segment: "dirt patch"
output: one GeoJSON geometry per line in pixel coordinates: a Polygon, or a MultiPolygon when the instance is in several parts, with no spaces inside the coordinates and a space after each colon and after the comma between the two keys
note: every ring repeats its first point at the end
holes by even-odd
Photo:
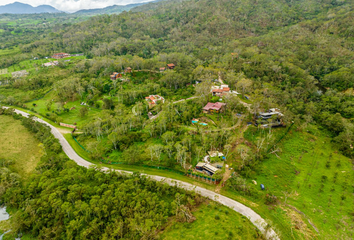
{"type": "MultiPolygon", "coordinates": [[[[295,231],[299,231],[304,237],[304,239],[315,239],[316,235],[312,229],[308,227],[306,223],[303,219],[303,217],[307,218],[302,212],[296,209],[296,208],[286,204],[285,206],[280,206],[280,208],[286,212],[288,213],[286,214],[289,218],[292,224],[295,231]]],[[[308,223],[313,226],[314,230],[318,231],[312,223],[307,219],[308,223]]]]}

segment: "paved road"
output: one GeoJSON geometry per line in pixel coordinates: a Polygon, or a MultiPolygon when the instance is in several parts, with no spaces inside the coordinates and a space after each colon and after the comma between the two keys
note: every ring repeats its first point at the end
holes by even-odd
{"type": "MultiPolygon", "coordinates": [[[[264,219],[250,208],[234,200],[214,192],[201,187],[196,186],[185,182],[164,177],[153,175],[145,175],[154,180],[164,182],[171,186],[177,185],[179,187],[191,191],[193,191],[205,197],[207,197],[226,206],[243,215],[249,219],[268,239],[280,239],[275,232],[270,228],[266,228],[267,224],[264,219]]],[[[51,132],[59,141],[64,151],[68,157],[74,161],[79,165],[87,168],[93,164],[80,157],[73,149],[57,128],[46,122],[41,119],[35,117],[34,120],[43,123],[51,128],[51,132]]],[[[15,109],[15,112],[24,116],[28,118],[29,114],[19,110],[15,109]]],[[[132,172],[117,170],[116,171],[123,173],[132,173],[132,172]]],[[[103,170],[109,170],[109,168],[103,168],[103,170]]]]}

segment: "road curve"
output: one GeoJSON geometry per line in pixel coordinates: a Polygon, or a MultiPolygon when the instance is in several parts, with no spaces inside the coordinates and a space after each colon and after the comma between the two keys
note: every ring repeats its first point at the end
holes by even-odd
{"type": "MultiPolygon", "coordinates": [[[[154,180],[164,182],[171,186],[177,185],[179,187],[189,191],[193,191],[203,196],[220,203],[230,208],[248,218],[266,237],[268,239],[280,240],[274,230],[268,227],[266,221],[259,215],[250,208],[234,200],[204,188],[200,187],[181,181],[159,176],[145,174],[150,178],[154,180]]],[[[51,132],[59,141],[64,151],[68,157],[74,161],[79,165],[87,168],[94,164],[91,163],[82,158],[77,154],[57,128],[53,126],[45,121],[34,116],[33,120],[37,121],[46,125],[51,128],[51,132]]],[[[16,113],[26,117],[30,117],[28,113],[15,109],[16,113]]],[[[132,172],[117,170],[116,171],[123,173],[132,173],[132,172]]],[[[103,168],[103,170],[109,170],[109,168],[103,168]]],[[[8,108],[7,106],[2,108],[8,108]]]]}

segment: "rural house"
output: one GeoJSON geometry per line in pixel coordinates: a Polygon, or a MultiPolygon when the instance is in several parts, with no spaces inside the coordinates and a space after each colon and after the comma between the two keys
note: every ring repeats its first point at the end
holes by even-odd
{"type": "Polygon", "coordinates": [[[174,69],[175,68],[175,64],[171,63],[169,64],[167,64],[167,68],[170,69],[174,69]]]}
{"type": "Polygon", "coordinates": [[[223,111],[224,109],[224,105],[225,107],[226,103],[222,103],[218,102],[214,103],[208,102],[206,106],[202,109],[203,111],[203,113],[218,113],[223,111]]]}
{"type": "Polygon", "coordinates": [[[166,70],[166,69],[167,68],[163,67],[159,69],[161,73],[162,72],[166,70]]]}
{"type": "Polygon", "coordinates": [[[221,97],[229,93],[230,91],[230,89],[228,85],[221,85],[220,87],[218,86],[212,86],[212,87],[211,91],[213,96],[217,96],[221,97]]]}
{"type": "Polygon", "coordinates": [[[158,95],[150,95],[149,97],[145,97],[146,101],[148,102],[150,106],[153,106],[159,102],[162,101],[163,104],[165,100],[163,97],[162,97],[158,95]]]}
{"type": "Polygon", "coordinates": [[[117,80],[117,79],[122,77],[122,74],[117,72],[114,72],[111,76],[110,74],[110,79],[113,80],[117,80]]]}
{"type": "Polygon", "coordinates": [[[131,73],[132,72],[132,68],[131,67],[127,67],[125,71],[127,73],[131,73]]]}
{"type": "Polygon", "coordinates": [[[70,57],[71,55],[67,53],[55,53],[52,57],[52,58],[59,59],[70,57]]]}
{"type": "Polygon", "coordinates": [[[215,167],[207,163],[201,162],[199,162],[196,166],[196,170],[202,171],[207,174],[211,176],[215,174],[219,169],[218,169],[215,167]]]}
{"type": "Polygon", "coordinates": [[[263,119],[261,120],[266,120],[272,118],[273,115],[276,115],[278,119],[279,118],[280,118],[284,116],[280,111],[280,110],[276,108],[271,108],[273,109],[269,109],[267,112],[261,113],[259,114],[259,118],[263,119]]]}

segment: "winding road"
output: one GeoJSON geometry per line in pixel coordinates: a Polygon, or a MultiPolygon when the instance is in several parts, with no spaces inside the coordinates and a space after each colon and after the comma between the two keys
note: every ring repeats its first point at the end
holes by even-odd
{"type": "MultiPolygon", "coordinates": [[[[269,227],[265,220],[261,216],[255,212],[250,208],[234,200],[214,192],[201,187],[195,186],[189,183],[164,177],[154,175],[150,175],[144,174],[154,180],[163,182],[171,186],[177,185],[179,187],[189,191],[193,191],[203,196],[220,203],[230,208],[246,217],[265,235],[267,239],[271,239],[278,240],[280,239],[273,229],[269,227]]],[[[82,158],[77,154],[57,128],[53,126],[45,121],[34,116],[33,120],[37,121],[46,125],[51,128],[51,132],[59,141],[62,146],[63,151],[65,152],[68,157],[74,161],[79,165],[87,168],[94,164],[91,163],[82,158]]],[[[30,117],[28,113],[15,109],[16,113],[26,117],[30,117]]],[[[125,171],[119,170],[115,170],[118,172],[131,174],[132,172],[125,171]]],[[[105,167],[103,170],[107,171],[111,169],[105,167]]],[[[2,108],[8,108],[7,106],[2,108]]]]}

